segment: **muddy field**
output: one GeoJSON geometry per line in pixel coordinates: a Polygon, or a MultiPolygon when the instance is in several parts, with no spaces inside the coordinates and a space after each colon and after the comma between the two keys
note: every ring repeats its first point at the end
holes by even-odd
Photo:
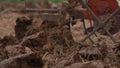
{"type": "MultiPolygon", "coordinates": [[[[115,45],[108,36],[97,33],[97,34],[99,37],[97,38],[93,35],[91,38],[97,43],[92,43],[88,40],[87,40],[84,42],[79,42],[87,35],[84,35],[84,31],[82,22],[79,21],[81,20],[78,20],[76,24],[72,26],[70,24],[71,28],[67,25],[66,24],[68,23],[62,24],[61,23],[59,28],[59,25],[57,23],[65,22],[63,21],[57,22],[53,21],[45,21],[40,18],[36,17],[31,17],[27,14],[23,13],[18,13],[8,12],[8,10],[17,8],[12,5],[10,5],[10,9],[6,8],[0,10],[0,68],[120,68],[120,31],[119,31],[113,35],[117,42],[115,45]],[[72,35],[70,33],[71,31],[72,35]]],[[[87,22],[86,24],[88,28],[90,25],[88,20],[85,21],[87,22]]],[[[41,8],[37,3],[34,7],[39,8],[41,8]]],[[[18,9],[19,6],[17,6],[18,9]]]]}

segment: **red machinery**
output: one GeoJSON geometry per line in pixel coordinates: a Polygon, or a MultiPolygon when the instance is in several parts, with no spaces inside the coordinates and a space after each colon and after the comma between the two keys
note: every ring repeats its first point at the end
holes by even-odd
{"type": "MultiPolygon", "coordinates": [[[[92,10],[95,14],[97,16],[99,16],[109,14],[116,10],[119,6],[118,5],[117,1],[115,0],[88,0],[87,5],[88,3],[88,5],[92,10]]],[[[88,11],[84,11],[84,12],[86,16],[86,18],[90,18],[89,12],[88,11]]]]}
{"type": "MultiPolygon", "coordinates": [[[[90,36],[94,34],[96,35],[95,32],[100,32],[102,34],[106,34],[115,42],[114,38],[112,36],[113,33],[116,33],[113,31],[118,31],[120,28],[119,29],[120,24],[119,19],[120,19],[120,15],[119,14],[120,8],[118,4],[117,0],[89,0],[86,2],[82,0],[78,0],[78,1],[82,6],[83,7],[88,10],[84,10],[78,11],[78,9],[75,16],[75,14],[71,14],[74,16],[79,17],[83,16],[82,17],[81,19],[83,19],[82,22],[83,20],[83,25],[85,30],[85,34],[86,33],[88,34],[83,40],[84,42],[88,37],[90,40],[90,36]],[[92,19],[94,23],[93,22],[92,28],[93,26],[93,29],[89,35],[86,27],[86,25],[84,19],[85,18],[90,20],[92,19]],[[82,12],[83,14],[80,13],[82,12]]],[[[77,3],[77,0],[76,1],[77,3]]]]}

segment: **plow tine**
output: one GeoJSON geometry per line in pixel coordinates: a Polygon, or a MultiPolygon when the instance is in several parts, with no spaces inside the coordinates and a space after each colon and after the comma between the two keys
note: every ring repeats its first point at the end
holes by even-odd
{"type": "Polygon", "coordinates": [[[97,34],[94,32],[94,34],[98,39],[99,40],[100,40],[97,34]]]}
{"type": "MultiPolygon", "coordinates": [[[[85,24],[85,20],[82,20],[84,29],[86,34],[88,35],[87,29],[85,24]]],[[[89,37],[88,37],[90,41],[94,44],[94,41],[89,37]]]]}
{"type": "Polygon", "coordinates": [[[84,38],[80,41],[83,42],[87,40],[85,39],[87,39],[97,31],[100,27],[98,27],[95,29],[84,38]]]}
{"type": "Polygon", "coordinates": [[[116,14],[118,14],[116,13],[120,11],[120,7],[117,9],[107,18],[105,20],[103,23],[107,22],[108,20],[116,14]]]}
{"type": "Polygon", "coordinates": [[[102,29],[106,32],[114,43],[116,43],[116,41],[109,31],[104,27],[102,29]]]}
{"type": "Polygon", "coordinates": [[[103,28],[102,29],[108,34],[106,35],[110,35],[109,36],[114,43],[116,43],[116,41],[110,32],[104,27],[106,22],[117,13],[120,9],[120,6],[119,8],[115,10],[112,14],[103,21],[98,20],[99,23],[102,22],[103,27],[102,25],[103,28]]]}
{"type": "Polygon", "coordinates": [[[91,18],[90,21],[90,27],[93,27],[91,18]]]}
{"type": "Polygon", "coordinates": [[[86,24],[85,26],[85,22],[86,21],[82,20],[84,29],[86,31],[83,33],[88,34],[87,31],[86,24]]]}
{"type": "MultiPolygon", "coordinates": [[[[92,24],[92,19],[90,17],[90,27],[94,27],[92,24]]],[[[96,33],[94,31],[94,35],[97,37],[98,37],[96,33]]]]}
{"type": "MultiPolygon", "coordinates": [[[[94,27],[92,23],[92,19],[91,18],[89,19],[90,23],[90,27],[94,27]]],[[[100,40],[97,35],[95,31],[94,34],[98,39],[99,40],[100,40]]]]}
{"type": "MultiPolygon", "coordinates": [[[[92,23],[92,19],[90,17],[90,27],[95,27],[94,26],[92,23]]],[[[97,39],[98,37],[98,40],[101,40],[96,33],[97,32],[92,33],[94,34],[97,39]]],[[[99,26],[98,29],[100,28],[99,26]]],[[[94,29],[95,28],[93,28],[93,29],[94,29]]]]}

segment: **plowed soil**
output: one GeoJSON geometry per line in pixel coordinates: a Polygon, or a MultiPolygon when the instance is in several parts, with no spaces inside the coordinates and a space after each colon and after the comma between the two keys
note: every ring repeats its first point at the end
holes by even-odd
{"type": "MultiPolygon", "coordinates": [[[[66,23],[58,25],[60,22],[50,21],[44,21],[37,17],[32,17],[32,18],[24,14],[16,13],[9,12],[3,13],[0,12],[0,68],[120,68],[120,34],[119,30],[116,34],[113,35],[117,42],[116,44],[113,43],[109,37],[105,35],[101,35],[98,33],[97,32],[98,37],[97,39],[94,35],[92,36],[91,37],[95,43],[94,44],[87,40],[84,42],[79,42],[87,35],[84,35],[84,31],[82,23],[78,20],[76,24],[70,28],[66,23]],[[72,32],[72,36],[71,34],[72,32]]],[[[86,24],[88,28],[90,25],[88,20],[86,20],[86,24]]],[[[2,10],[3,11],[6,9],[2,10]]]]}

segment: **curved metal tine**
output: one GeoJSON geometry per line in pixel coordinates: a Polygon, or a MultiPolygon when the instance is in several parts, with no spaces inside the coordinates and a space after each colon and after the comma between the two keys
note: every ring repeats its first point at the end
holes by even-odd
{"type": "MultiPolygon", "coordinates": [[[[82,20],[84,29],[86,34],[88,35],[87,29],[85,24],[85,20],[82,20]]],[[[88,37],[90,41],[94,44],[94,41],[89,37],[88,37]]]]}
{"type": "MultiPolygon", "coordinates": [[[[95,37],[99,40],[101,40],[96,33],[95,31],[94,33],[95,37]]],[[[94,27],[92,23],[92,19],[90,17],[90,27],[93,27],[94,27]]],[[[93,28],[93,29],[94,29],[95,28],[93,28]]]]}
{"type": "Polygon", "coordinates": [[[104,27],[102,29],[106,32],[114,43],[116,43],[116,41],[110,32],[104,27]]]}
{"type": "MultiPolygon", "coordinates": [[[[92,14],[92,15],[97,22],[95,22],[99,24],[100,23],[98,18],[94,13],[89,7],[87,4],[82,1],[81,1],[85,7],[86,7],[88,11],[91,11],[88,13],[92,14]]],[[[96,37],[98,37],[96,33],[94,31],[93,29],[93,31],[96,37]]],[[[100,28],[100,27],[99,26],[99,28],[100,28]]]]}
{"type": "Polygon", "coordinates": [[[115,10],[112,14],[103,21],[103,23],[107,22],[108,20],[120,11],[120,6],[119,8],[115,10]]]}
{"type": "MultiPolygon", "coordinates": [[[[90,15],[90,27],[94,27],[92,23],[92,20],[90,15]]],[[[98,37],[96,33],[93,34],[97,37],[98,37]]]]}
{"type": "Polygon", "coordinates": [[[80,41],[83,42],[96,32],[98,30],[99,30],[100,27],[98,27],[95,29],[84,38],[80,41]]]}
{"type": "MultiPolygon", "coordinates": [[[[106,22],[112,17],[116,14],[118,14],[116,13],[120,11],[120,6],[119,8],[115,10],[112,14],[103,21],[102,20],[103,26],[103,30],[107,33],[114,43],[116,43],[116,42],[111,33],[104,27],[106,25],[104,23],[106,22]]],[[[100,20],[99,22],[101,22],[100,20]]]]}
{"type": "Polygon", "coordinates": [[[89,22],[90,20],[90,27],[93,27],[92,23],[92,19],[90,18],[89,22]]]}
{"type": "MultiPolygon", "coordinates": [[[[103,21],[102,20],[103,26],[103,28],[102,28],[109,36],[114,43],[116,43],[116,41],[110,32],[104,27],[106,25],[104,23],[106,22],[118,12],[120,11],[120,6],[119,8],[115,10],[112,14],[103,21]]],[[[100,20],[100,22],[101,22],[101,21],[100,20]]]]}

